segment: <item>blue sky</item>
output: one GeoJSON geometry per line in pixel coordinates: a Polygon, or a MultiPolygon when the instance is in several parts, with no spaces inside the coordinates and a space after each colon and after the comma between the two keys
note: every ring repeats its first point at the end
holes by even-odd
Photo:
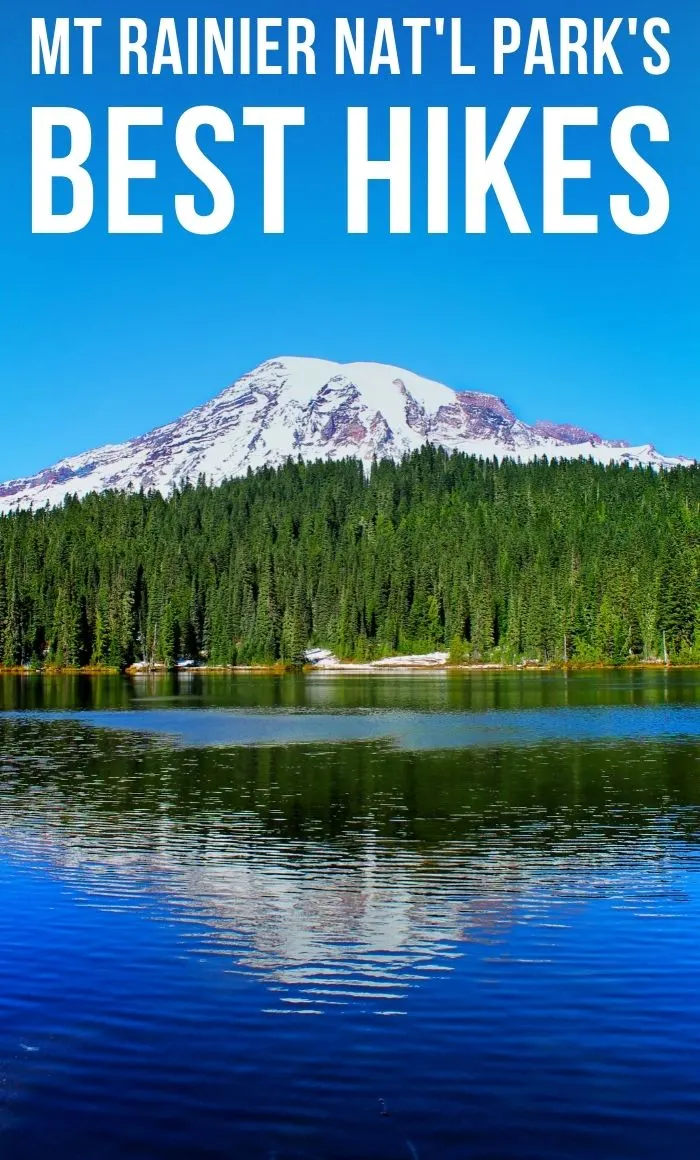
{"type": "MultiPolygon", "coordinates": [[[[238,7],[235,15],[306,15],[318,20],[319,75],[309,78],[119,77],[116,65],[116,16],[199,15],[198,6],[175,0],[163,8],[148,0],[130,6],[96,1],[79,7],[19,0],[5,13],[0,51],[1,136],[4,160],[0,193],[2,307],[0,352],[3,428],[0,480],[31,472],[65,455],[135,435],[202,402],[262,360],[282,353],[395,363],[459,387],[501,394],[523,418],[576,422],[608,436],[655,442],[662,451],[700,456],[698,257],[699,102],[696,71],[700,40],[700,15],[686,0],[634,5],[638,18],[661,14],[671,22],[673,66],[665,77],[648,78],[638,62],[642,51],[619,52],[627,71],[617,77],[489,77],[487,37],[493,15],[560,17],[588,13],[553,1],[434,5],[291,3],[238,7]],[[342,78],[332,75],[332,24],[334,15],[399,16],[428,14],[462,15],[473,36],[477,78],[451,78],[427,50],[424,76],[342,78]],[[30,226],[30,108],[42,104],[78,106],[92,118],[96,212],[82,234],[32,237],[30,226]],[[414,110],[414,232],[408,237],[387,234],[386,196],[373,195],[369,236],[345,235],[345,108],[351,104],[371,106],[371,147],[381,153],[388,105],[410,104],[414,110]],[[533,226],[532,236],[510,236],[496,205],[491,207],[486,237],[463,233],[463,105],[487,105],[494,132],[512,104],[533,105],[532,123],[513,153],[512,176],[533,226]],[[174,127],[182,110],[199,103],[224,106],[236,125],[237,141],[212,152],[236,190],[236,214],[227,232],[211,237],[192,237],[178,226],[173,211],[174,194],[196,188],[174,151],[174,127]],[[609,222],[608,197],[634,188],[610,153],[609,125],[618,110],[632,104],[655,104],[670,120],[671,145],[639,146],[660,169],[671,190],[671,218],[660,234],[638,238],[623,235],[609,222]],[[598,105],[600,126],[571,131],[571,154],[592,157],[594,179],[571,192],[570,211],[602,214],[598,236],[541,235],[541,146],[537,113],[543,104],[598,105]],[[106,231],[106,107],[111,104],[163,104],[166,125],[134,135],[135,152],[158,159],[158,180],[134,194],[134,209],[166,215],[163,236],[109,236],[106,231]],[[262,234],[260,131],[240,126],[245,104],[304,104],[307,127],[290,131],[287,164],[287,231],[283,237],[262,234]],[[32,78],[30,74],[30,15],[103,15],[93,77],[32,78]],[[430,105],[450,105],[453,130],[451,228],[449,236],[428,236],[424,227],[424,109],[430,105]]],[[[233,15],[233,7],[211,0],[202,15],[233,15]]],[[[618,7],[601,0],[594,13],[612,19],[618,7]]]]}

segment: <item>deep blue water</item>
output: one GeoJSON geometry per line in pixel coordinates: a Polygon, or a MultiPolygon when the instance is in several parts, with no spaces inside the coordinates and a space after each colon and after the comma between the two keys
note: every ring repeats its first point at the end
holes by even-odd
{"type": "Polygon", "coordinates": [[[700,1144],[700,674],[690,672],[372,677],[0,680],[0,1155],[10,1157],[471,1157],[695,1157],[700,1144]]]}

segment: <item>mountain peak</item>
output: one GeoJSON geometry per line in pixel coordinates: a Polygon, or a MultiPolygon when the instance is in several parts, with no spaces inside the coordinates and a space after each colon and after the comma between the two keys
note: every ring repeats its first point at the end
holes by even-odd
{"type": "Polygon", "coordinates": [[[518,419],[502,398],[474,391],[459,391],[396,366],[367,362],[340,363],[314,358],[280,356],[264,362],[210,400],[175,421],[132,440],[67,458],[35,475],[0,485],[0,511],[59,504],[67,494],[85,495],[90,492],[126,488],[158,490],[167,495],[175,487],[203,475],[212,484],[263,466],[278,466],[291,457],[307,460],[355,457],[369,465],[376,458],[398,458],[428,443],[484,457],[515,458],[590,456],[603,463],[625,462],[663,468],[692,461],[660,456],[650,444],[639,447],[606,440],[579,427],[542,421],[531,426],[518,419]]]}

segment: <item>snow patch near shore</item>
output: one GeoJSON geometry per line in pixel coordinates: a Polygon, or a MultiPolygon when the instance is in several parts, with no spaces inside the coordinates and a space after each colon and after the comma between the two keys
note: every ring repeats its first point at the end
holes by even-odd
{"type": "Polygon", "coordinates": [[[319,669],[340,669],[344,671],[372,671],[377,669],[428,668],[440,667],[446,665],[449,656],[448,652],[438,652],[390,657],[366,663],[354,662],[341,662],[330,650],[316,649],[310,649],[304,654],[308,663],[319,669]]]}

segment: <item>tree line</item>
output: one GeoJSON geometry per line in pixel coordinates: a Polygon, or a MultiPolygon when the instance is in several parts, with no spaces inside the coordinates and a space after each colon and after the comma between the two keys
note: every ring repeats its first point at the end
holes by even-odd
{"type": "Polygon", "coordinates": [[[619,465],[606,467],[586,461],[496,462],[426,447],[400,462],[377,461],[367,473],[358,461],[289,463],[214,487],[186,484],[166,500],[159,493],[111,492],[66,500],[61,507],[0,516],[0,664],[31,664],[124,666],[142,660],[171,664],[183,656],[215,665],[303,662],[305,649],[314,644],[355,660],[444,649],[456,660],[620,662],[664,657],[677,662],[700,661],[700,466],[663,471],[619,465]]]}

